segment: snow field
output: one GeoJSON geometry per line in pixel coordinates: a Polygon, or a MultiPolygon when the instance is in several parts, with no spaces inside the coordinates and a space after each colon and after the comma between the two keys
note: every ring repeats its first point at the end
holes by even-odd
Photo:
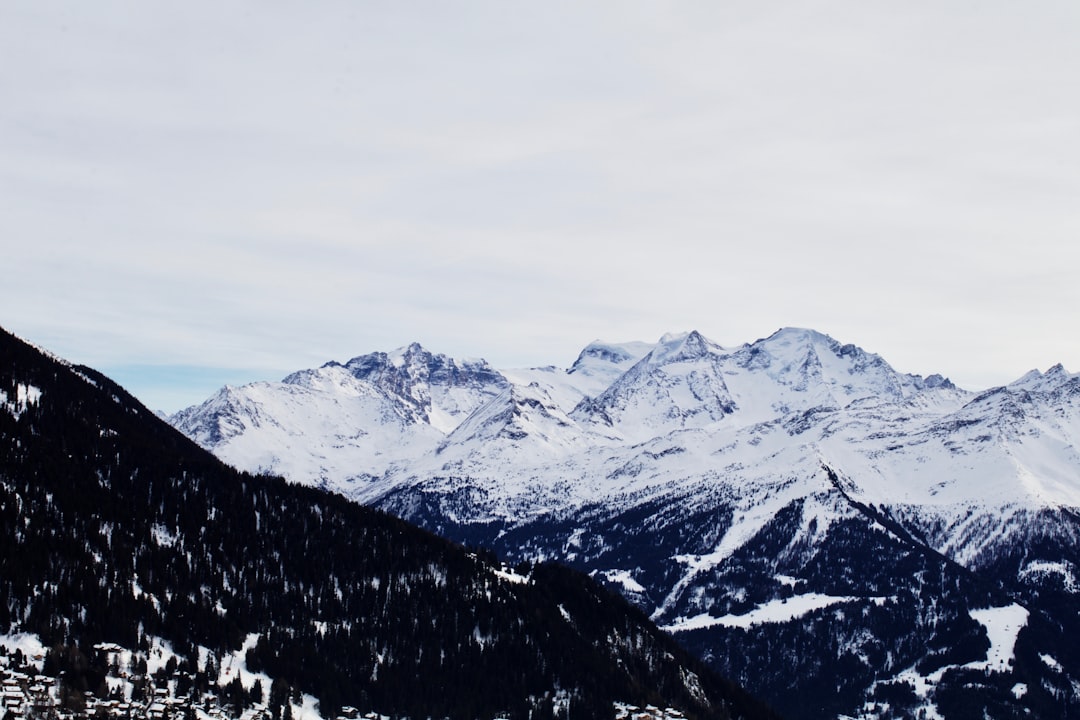
{"type": "Polygon", "coordinates": [[[970,616],[985,627],[991,644],[985,661],[965,664],[965,668],[988,671],[1004,671],[1012,665],[1014,658],[1014,649],[1018,634],[1027,623],[1029,611],[1015,603],[1004,607],[975,610],[970,612],[970,616]]]}
{"type": "MultiPolygon", "coordinates": [[[[1006,672],[1013,664],[1015,643],[1020,630],[1026,625],[1029,614],[1026,609],[1016,604],[970,611],[969,615],[986,629],[991,644],[985,660],[966,663],[962,668],[987,672],[1006,672]]],[[[958,666],[948,665],[925,676],[919,674],[913,666],[895,676],[892,680],[910,683],[914,688],[917,696],[926,701],[921,709],[929,720],[943,720],[936,707],[928,698],[933,687],[938,684],[945,672],[958,666]]],[[[1019,682],[1013,689],[1014,696],[1021,697],[1028,689],[1019,682]]]]}
{"type": "Polygon", "coordinates": [[[661,627],[666,631],[674,633],[701,629],[719,625],[727,627],[748,628],[754,625],[766,623],[784,623],[800,618],[811,612],[839,604],[868,600],[880,605],[889,598],[883,597],[862,598],[851,596],[832,596],[815,593],[808,593],[785,599],[776,599],[760,605],[745,614],[716,617],[704,613],[690,618],[678,618],[674,623],[661,627]]]}
{"type": "Polygon", "coordinates": [[[26,633],[12,633],[10,634],[0,634],[0,648],[4,648],[7,654],[14,654],[17,650],[21,651],[29,664],[40,671],[46,650],[37,635],[26,633]]]}
{"type": "Polygon", "coordinates": [[[42,396],[42,391],[35,386],[19,383],[16,387],[15,397],[10,399],[5,391],[0,390],[0,408],[4,409],[16,419],[31,405],[36,405],[42,396]]]}

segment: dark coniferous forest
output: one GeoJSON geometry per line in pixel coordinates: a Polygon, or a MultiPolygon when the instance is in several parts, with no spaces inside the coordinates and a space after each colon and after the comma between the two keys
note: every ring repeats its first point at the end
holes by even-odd
{"type": "Polygon", "coordinates": [[[179,659],[174,668],[193,692],[222,691],[199,662],[200,647],[219,657],[247,646],[247,668],[271,676],[270,711],[279,713],[284,698],[303,692],[317,697],[323,717],[332,717],[344,706],[413,718],[551,717],[561,707],[573,717],[611,717],[613,701],[675,708],[696,718],[771,717],[770,711],[690,657],[630,605],[582,575],[555,565],[522,566],[506,573],[490,553],[469,551],[386,515],[319,491],[234,471],[175,431],[99,372],[58,362],[0,329],[0,625],[0,633],[36,633],[49,650],[44,669],[83,691],[102,692],[107,659],[94,646],[106,643],[134,649],[157,637],[169,643],[179,659]],[[569,708],[552,701],[568,697],[569,708]]]}

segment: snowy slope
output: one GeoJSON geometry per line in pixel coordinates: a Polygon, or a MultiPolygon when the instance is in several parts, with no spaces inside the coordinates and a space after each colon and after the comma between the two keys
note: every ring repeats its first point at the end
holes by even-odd
{"type": "MultiPolygon", "coordinates": [[[[1044,373],[1033,372],[1009,386],[974,395],[937,376],[922,377],[895,372],[882,358],[810,330],[785,328],[762,340],[727,350],[695,332],[664,336],[656,345],[591,343],[568,371],[553,367],[497,372],[482,361],[458,361],[414,345],[293,374],[283,381],[224,389],[204,404],[173,416],[173,424],[227,461],[249,470],[278,472],[296,481],[326,485],[370,500],[421,483],[430,493],[438,476],[470,477],[494,504],[520,507],[523,494],[534,498],[544,484],[573,486],[543,510],[564,512],[574,506],[666,492],[715,475],[723,485],[768,488],[787,474],[813,475],[823,463],[847,479],[850,497],[868,504],[931,508],[936,516],[970,506],[1004,508],[1080,507],[1080,380],[1059,366],[1044,373]]],[[[955,538],[942,537],[941,549],[954,546],[955,538]]]]}
{"type": "Polygon", "coordinates": [[[508,380],[482,360],[457,360],[442,354],[434,354],[414,343],[389,353],[379,352],[353,358],[344,367],[355,378],[366,382],[398,400],[414,421],[427,423],[443,432],[448,432],[479,406],[508,387],[508,380]]]}
{"type": "Polygon", "coordinates": [[[387,467],[421,452],[442,436],[433,426],[416,420],[414,409],[363,381],[357,379],[340,366],[327,366],[314,370],[293,374],[280,383],[257,382],[240,388],[226,387],[197,408],[191,408],[170,419],[173,424],[205,447],[212,448],[224,461],[249,471],[279,474],[310,484],[348,489],[357,479],[381,475],[387,467]]]}
{"type": "Polygon", "coordinates": [[[414,344],[390,353],[375,353],[355,358],[343,365],[331,362],[317,369],[298,371],[277,382],[258,382],[238,388],[226,387],[202,404],[182,411],[169,419],[174,426],[230,464],[252,471],[279,474],[299,482],[327,487],[349,494],[364,490],[364,481],[381,476],[395,465],[432,451],[444,438],[444,434],[479,407],[509,388],[509,382],[483,361],[457,361],[442,355],[435,355],[414,344]]]}
{"type": "Polygon", "coordinates": [[[568,413],[585,398],[598,396],[644,356],[653,350],[655,345],[641,342],[619,343],[608,343],[596,340],[584,348],[568,370],[553,366],[508,370],[501,371],[513,384],[521,386],[538,385],[548,394],[563,411],[568,413]]]}

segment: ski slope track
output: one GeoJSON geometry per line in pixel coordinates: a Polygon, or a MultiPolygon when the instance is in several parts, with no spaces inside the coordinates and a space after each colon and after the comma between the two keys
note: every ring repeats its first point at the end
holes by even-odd
{"type": "Polygon", "coordinates": [[[666,335],[656,343],[591,343],[570,366],[495,371],[484,360],[459,361],[413,346],[295,373],[282,381],[227,389],[170,419],[176,427],[232,465],[327,488],[392,512],[459,541],[491,547],[511,560],[559,559],[611,584],[721,671],[768,698],[788,717],[907,717],[921,710],[929,716],[961,717],[953,707],[978,708],[990,718],[1020,712],[1049,717],[1080,708],[1080,652],[1058,648],[1064,633],[1080,630],[1075,606],[1080,594],[1080,376],[1057,366],[977,394],[957,387],[945,377],[898,373],[883,358],[810,329],[786,328],[756,342],[725,348],[694,332],[666,335]],[[982,611],[1016,605],[1028,612],[1007,663],[990,663],[982,611]]]}

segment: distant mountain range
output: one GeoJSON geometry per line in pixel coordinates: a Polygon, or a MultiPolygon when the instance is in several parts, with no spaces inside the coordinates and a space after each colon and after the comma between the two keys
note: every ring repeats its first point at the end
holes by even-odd
{"type": "MultiPolygon", "coordinates": [[[[111,380],[89,368],[66,363],[0,331],[0,718],[88,717],[296,719],[382,717],[485,719],[593,717],[708,718],[773,718],[772,711],[695,660],[630,604],[580,573],[546,562],[505,567],[488,552],[461,546],[333,494],[231,469],[148,411],[111,380]]],[[[458,406],[505,382],[480,366],[465,366],[457,377],[430,367],[433,394],[387,404],[386,426],[430,425],[432,398],[449,419],[463,414],[458,406]]],[[[350,386],[358,395],[378,386],[411,392],[393,373],[354,365],[348,371],[368,374],[350,386]]]]}
{"type": "Polygon", "coordinates": [[[333,490],[463,542],[489,547],[512,560],[558,559],[618,589],[710,664],[769,700],[788,717],[1057,717],[1080,712],[1080,654],[1066,638],[1077,638],[1080,552],[1080,377],[1057,366],[983,393],[968,392],[942,377],[899,374],[882,358],[809,329],[786,328],[753,343],[726,349],[693,332],[663,337],[658,343],[589,344],[572,366],[497,371],[482,360],[459,361],[415,345],[295,373],[281,381],[229,388],[169,419],[176,427],[231,465],[333,490]]]}

